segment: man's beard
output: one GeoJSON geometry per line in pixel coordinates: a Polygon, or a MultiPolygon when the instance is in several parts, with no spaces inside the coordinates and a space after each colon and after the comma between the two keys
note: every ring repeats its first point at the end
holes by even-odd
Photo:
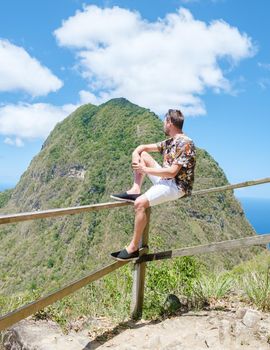
{"type": "Polygon", "coordinates": [[[169,132],[166,128],[164,131],[164,132],[166,136],[169,136],[169,132]]]}

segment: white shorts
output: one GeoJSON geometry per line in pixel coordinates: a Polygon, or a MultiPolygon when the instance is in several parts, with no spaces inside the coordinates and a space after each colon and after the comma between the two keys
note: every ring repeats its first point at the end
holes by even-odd
{"type": "MultiPolygon", "coordinates": [[[[174,178],[170,179],[164,179],[159,176],[156,176],[148,174],[147,175],[153,184],[153,186],[148,189],[144,194],[148,200],[150,204],[150,207],[169,201],[175,200],[184,196],[185,196],[185,192],[181,191],[177,186],[174,178]]],[[[159,164],[155,161],[155,168],[162,168],[159,164]]]]}

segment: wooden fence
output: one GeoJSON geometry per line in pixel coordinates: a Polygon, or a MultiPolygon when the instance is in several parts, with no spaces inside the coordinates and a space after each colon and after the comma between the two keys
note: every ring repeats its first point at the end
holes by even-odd
{"type": "MultiPolygon", "coordinates": [[[[220,242],[216,242],[208,244],[148,254],[148,249],[144,246],[148,246],[148,241],[149,227],[151,208],[146,208],[147,218],[147,224],[144,230],[141,242],[139,247],[144,247],[140,251],[140,256],[134,263],[132,296],[131,303],[131,318],[136,319],[141,318],[143,305],[146,268],[146,263],[152,261],[157,260],[168,259],[181,256],[187,256],[234,249],[237,248],[269,243],[270,241],[270,234],[247,237],[239,239],[220,242]]],[[[130,262],[123,262],[117,261],[100,269],[95,271],[80,279],[48,295],[23,306],[0,317],[0,331],[31,315],[78,290],[93,281],[97,280],[130,262]]],[[[127,202],[110,202],[105,203],[75,207],[48,210],[7,215],[0,216],[0,225],[37,219],[60,216],[120,207],[134,204],[127,202]]],[[[270,178],[264,178],[264,179],[248,181],[241,183],[202,190],[194,191],[191,195],[202,195],[256,185],[270,182],[270,178]]]]}

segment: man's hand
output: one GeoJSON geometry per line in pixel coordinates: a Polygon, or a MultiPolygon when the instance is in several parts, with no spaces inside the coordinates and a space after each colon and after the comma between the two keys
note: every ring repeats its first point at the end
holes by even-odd
{"type": "Polygon", "coordinates": [[[138,171],[138,172],[142,174],[146,173],[146,168],[143,164],[142,166],[142,163],[134,162],[132,162],[132,167],[133,169],[138,171]]]}

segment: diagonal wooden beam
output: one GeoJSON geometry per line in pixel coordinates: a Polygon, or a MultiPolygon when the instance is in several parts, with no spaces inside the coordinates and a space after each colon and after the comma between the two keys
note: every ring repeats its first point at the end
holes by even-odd
{"type": "Polygon", "coordinates": [[[0,224],[14,223],[19,222],[30,220],[60,216],[75,214],[86,212],[95,211],[111,208],[121,207],[133,204],[129,202],[108,202],[106,203],[96,204],[81,206],[65,208],[50,209],[46,210],[42,210],[34,212],[29,212],[21,213],[17,214],[5,215],[0,216],[0,224]]]}
{"type": "MultiPolygon", "coordinates": [[[[31,315],[49,305],[69,295],[89,283],[99,279],[128,263],[128,262],[117,261],[78,280],[59,290],[11,312],[1,317],[0,318],[0,331],[31,315]]],[[[178,249],[144,255],[136,260],[136,264],[157,260],[167,259],[182,256],[194,255],[212,252],[222,251],[230,249],[240,248],[255,245],[270,243],[270,234],[265,234],[256,236],[240,238],[240,239],[218,242],[197,246],[178,249]]]]}
{"type": "Polygon", "coordinates": [[[0,331],[5,329],[11,326],[21,320],[37,312],[47,306],[67,296],[88,284],[91,282],[95,281],[119,268],[128,263],[129,262],[123,262],[117,261],[115,262],[95,271],[84,277],[64,287],[59,290],[21,307],[0,317],[0,331]]]}

